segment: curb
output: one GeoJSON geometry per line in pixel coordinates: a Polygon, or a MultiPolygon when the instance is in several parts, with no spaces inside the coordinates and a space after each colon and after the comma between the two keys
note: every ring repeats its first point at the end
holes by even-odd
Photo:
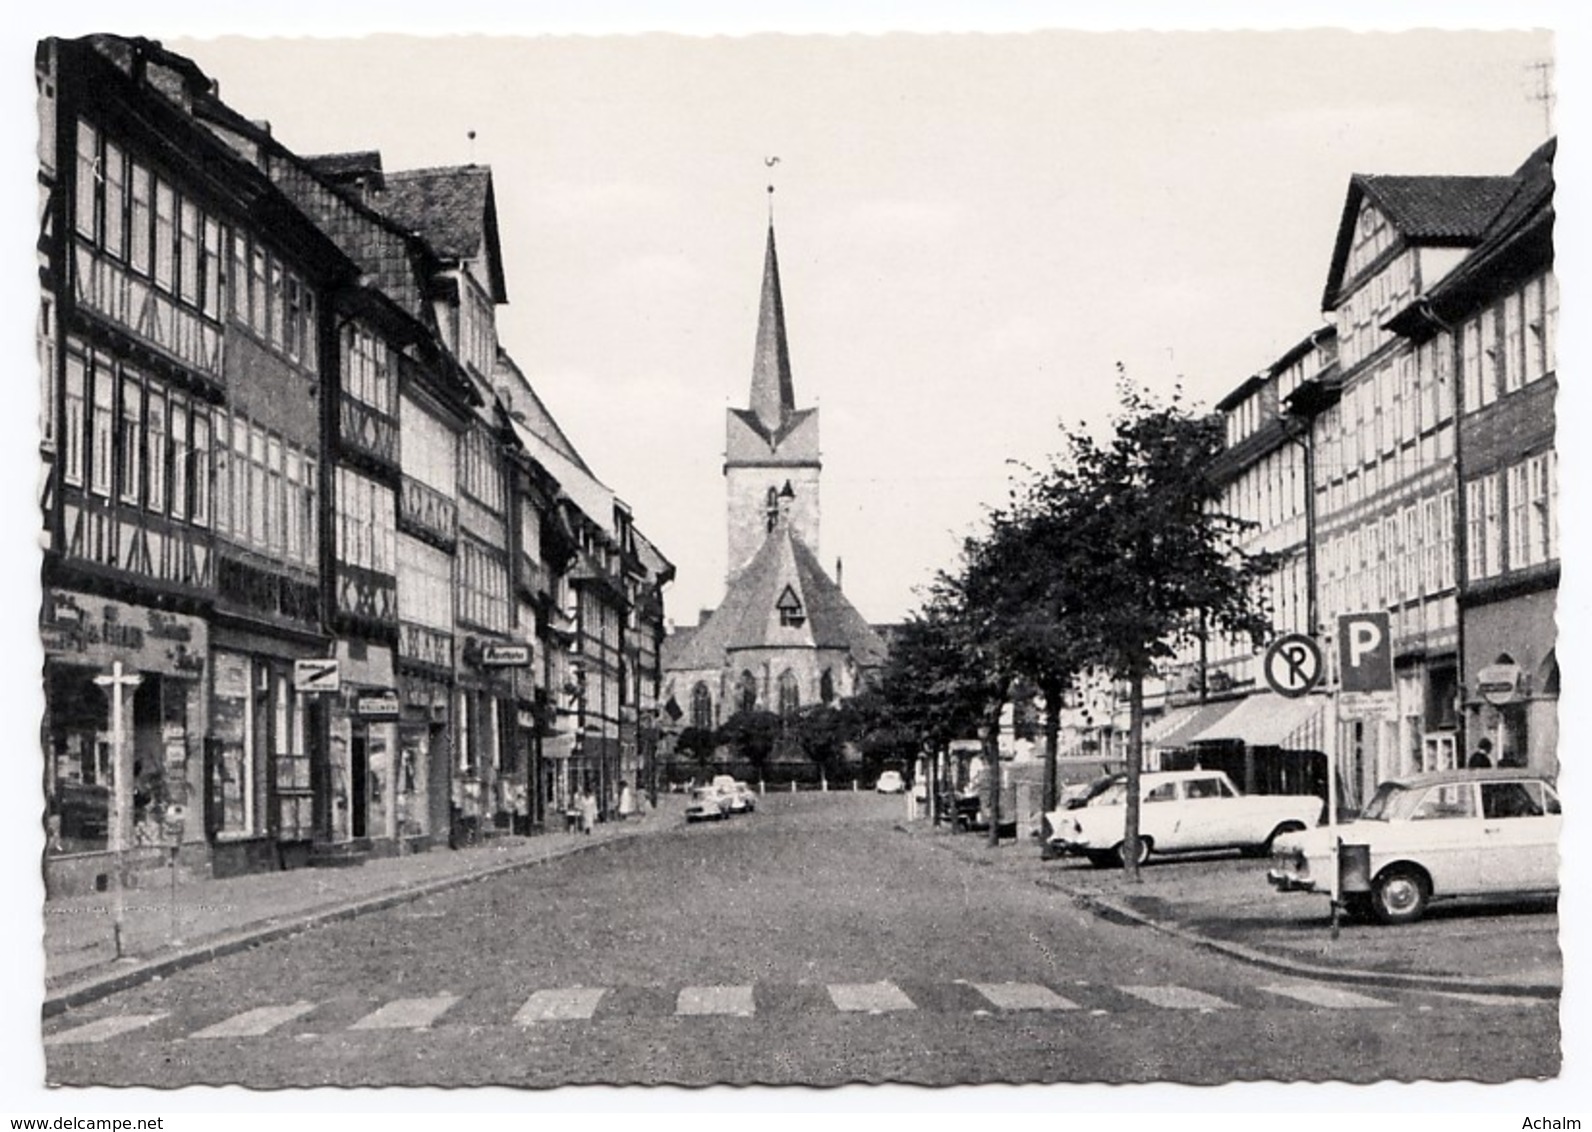
{"type": "MultiPolygon", "coordinates": [[[[1047,877],[1037,877],[1034,884],[1066,895],[1077,905],[1097,915],[1112,917],[1164,933],[1192,946],[1202,948],[1254,966],[1315,979],[1407,989],[1444,990],[1525,998],[1556,999],[1562,996],[1562,987],[1557,984],[1496,983],[1467,976],[1375,971],[1351,967],[1325,966],[1288,958],[1230,941],[1217,939],[1200,932],[1151,917],[1111,898],[1076,891],[1047,877]]],[[[973,864],[989,864],[940,839],[929,842],[973,864]]],[[[909,835],[912,831],[899,824],[894,829],[909,835]]]]}
{"type": "Polygon", "coordinates": [[[476,871],[440,878],[419,885],[300,913],[287,920],[262,920],[159,958],[134,962],[130,967],[106,972],[47,992],[41,1008],[41,1018],[53,1017],[68,1010],[185,969],[311,929],[384,910],[448,890],[601,848],[617,841],[632,840],[645,834],[645,830],[586,843],[580,842],[557,849],[545,856],[498,864],[476,871]]]}
{"type": "MultiPolygon", "coordinates": [[[[1375,971],[1346,967],[1326,967],[1286,958],[1228,941],[1215,939],[1202,933],[1150,917],[1114,900],[1087,894],[1071,893],[1074,902],[1098,915],[1117,917],[1171,936],[1194,946],[1217,952],[1252,965],[1292,974],[1326,980],[1409,989],[1446,990],[1514,997],[1558,999],[1562,992],[1562,987],[1546,984],[1503,984],[1477,980],[1472,977],[1375,971]]],[[[1064,892],[1060,887],[1040,881],[1045,886],[1064,892]]]]}

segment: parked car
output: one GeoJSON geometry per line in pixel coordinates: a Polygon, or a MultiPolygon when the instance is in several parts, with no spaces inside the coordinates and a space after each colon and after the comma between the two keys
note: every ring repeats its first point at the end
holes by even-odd
{"type": "Polygon", "coordinates": [[[885,770],[879,776],[876,782],[875,792],[886,794],[894,794],[903,793],[906,788],[905,782],[900,772],[895,770],[885,770]]]}
{"type": "MultiPolygon", "coordinates": [[[[1324,802],[1314,795],[1242,795],[1224,772],[1212,770],[1149,772],[1142,775],[1138,862],[1143,863],[1153,853],[1172,853],[1237,848],[1251,855],[1267,855],[1279,835],[1312,827],[1322,819],[1324,802]]],[[[1107,782],[1082,805],[1045,814],[1042,835],[1052,850],[1085,857],[1098,866],[1122,862],[1126,829],[1127,782],[1125,777],[1107,782]]]]}
{"type": "Polygon", "coordinates": [[[756,805],[756,794],[745,782],[734,781],[729,796],[730,801],[729,808],[729,813],[750,813],[755,811],[756,805]]]}
{"type": "Polygon", "coordinates": [[[685,816],[687,823],[705,820],[721,820],[729,817],[731,800],[730,795],[714,786],[698,787],[692,791],[691,800],[685,812],[685,816]]]}
{"type": "Polygon", "coordinates": [[[1067,787],[1062,791],[1058,801],[1060,809],[1075,809],[1094,804],[1112,788],[1125,783],[1126,775],[1122,773],[1105,774],[1089,781],[1067,787]]]}
{"type": "MultiPolygon", "coordinates": [[[[1551,777],[1521,768],[1440,771],[1382,782],[1357,820],[1337,827],[1336,833],[1347,850],[1363,846],[1368,853],[1368,891],[1344,891],[1344,902],[1352,914],[1373,916],[1385,925],[1418,921],[1432,901],[1461,896],[1502,897],[1553,895],[1558,892],[1558,844],[1562,822],[1559,798],[1551,777]]],[[[1281,891],[1331,892],[1333,861],[1331,831],[1319,828],[1278,838],[1268,879],[1281,891]]]]}

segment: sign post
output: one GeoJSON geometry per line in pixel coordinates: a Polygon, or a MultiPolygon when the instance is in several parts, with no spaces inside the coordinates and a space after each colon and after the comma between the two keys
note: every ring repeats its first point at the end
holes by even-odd
{"type": "MultiPolygon", "coordinates": [[[[1369,611],[1339,615],[1338,622],[1339,687],[1338,722],[1377,717],[1389,710],[1394,688],[1390,618],[1386,611],[1369,611]]],[[[1335,756],[1328,766],[1328,805],[1329,837],[1334,851],[1331,884],[1331,935],[1338,938],[1342,903],[1341,853],[1342,842],[1337,826],[1337,766],[1335,756]]]]}
{"type": "Polygon", "coordinates": [[[95,676],[94,683],[110,689],[112,703],[113,790],[110,809],[110,848],[113,854],[113,928],[115,957],[124,958],[124,935],[126,851],[131,840],[133,809],[133,773],[131,753],[126,742],[124,719],[124,691],[130,691],[141,685],[142,677],[133,673],[124,673],[121,660],[115,660],[110,675],[95,676]]]}

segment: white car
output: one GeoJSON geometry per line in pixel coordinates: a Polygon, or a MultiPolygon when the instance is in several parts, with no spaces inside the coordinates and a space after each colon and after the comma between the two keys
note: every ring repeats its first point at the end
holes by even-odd
{"type": "Polygon", "coordinates": [[[905,792],[906,787],[902,775],[896,770],[886,770],[880,774],[875,787],[876,793],[896,794],[905,792]]]}
{"type": "Polygon", "coordinates": [[[746,783],[735,780],[729,794],[730,801],[729,812],[733,814],[754,812],[756,807],[756,794],[746,783]]]}
{"type": "MultiPolygon", "coordinates": [[[[1140,778],[1141,801],[1138,859],[1141,864],[1153,853],[1172,853],[1237,848],[1251,855],[1266,855],[1279,835],[1316,826],[1325,811],[1324,801],[1313,795],[1242,795],[1224,772],[1213,770],[1146,772],[1140,778]]],[[[1125,778],[1107,783],[1081,805],[1045,814],[1042,836],[1053,851],[1082,856],[1099,866],[1122,862],[1125,850],[1127,784],[1125,778]]]]}
{"type": "Polygon", "coordinates": [[[698,787],[692,791],[691,800],[685,812],[685,819],[688,824],[704,820],[723,820],[730,815],[731,795],[714,786],[698,787]]]}
{"type": "MultiPolygon", "coordinates": [[[[1419,920],[1431,901],[1459,896],[1496,897],[1545,896],[1558,893],[1558,844],[1562,822],[1559,797],[1549,776],[1523,769],[1499,768],[1479,770],[1455,770],[1401,778],[1382,783],[1358,820],[1339,826],[1336,832],[1347,851],[1368,852],[1367,891],[1343,890],[1344,902],[1352,914],[1370,914],[1386,925],[1419,920]]],[[[1331,892],[1333,859],[1329,829],[1315,829],[1277,839],[1268,880],[1281,891],[1331,892]]]]}

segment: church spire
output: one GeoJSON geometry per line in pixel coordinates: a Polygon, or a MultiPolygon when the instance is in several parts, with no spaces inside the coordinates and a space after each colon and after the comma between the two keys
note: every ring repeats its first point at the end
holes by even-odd
{"type": "Polygon", "coordinates": [[[749,407],[769,434],[777,433],[795,411],[794,389],[791,373],[773,225],[771,217],[768,232],[749,407]]]}

